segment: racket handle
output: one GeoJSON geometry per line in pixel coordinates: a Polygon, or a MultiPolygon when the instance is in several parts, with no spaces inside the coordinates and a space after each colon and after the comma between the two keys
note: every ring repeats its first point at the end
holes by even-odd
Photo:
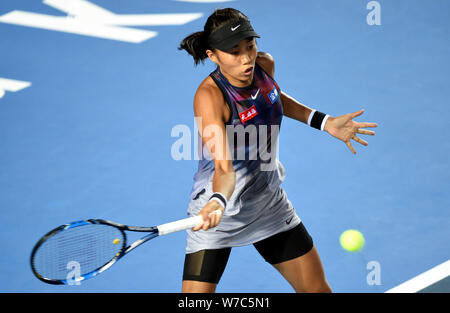
{"type": "MultiPolygon", "coordinates": [[[[203,222],[203,219],[201,215],[200,215],[193,217],[184,219],[169,223],[157,226],[159,236],[164,235],[175,232],[192,228],[203,222]]],[[[209,214],[222,214],[222,211],[219,209],[209,214]]]]}

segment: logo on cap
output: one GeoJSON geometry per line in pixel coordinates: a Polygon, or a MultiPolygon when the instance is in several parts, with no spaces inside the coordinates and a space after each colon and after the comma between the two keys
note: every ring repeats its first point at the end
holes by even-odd
{"type": "Polygon", "coordinates": [[[242,25],[240,23],[238,26],[234,27],[231,28],[231,32],[232,30],[233,32],[242,25]]]}

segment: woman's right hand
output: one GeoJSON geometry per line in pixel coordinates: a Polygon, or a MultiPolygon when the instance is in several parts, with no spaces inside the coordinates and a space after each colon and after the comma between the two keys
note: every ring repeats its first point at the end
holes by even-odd
{"type": "Polygon", "coordinates": [[[218,202],[213,200],[213,201],[208,202],[202,209],[198,215],[201,215],[204,221],[193,228],[193,231],[197,231],[201,229],[206,230],[216,227],[220,222],[224,209],[218,202]],[[219,210],[220,213],[214,211],[219,210]]]}

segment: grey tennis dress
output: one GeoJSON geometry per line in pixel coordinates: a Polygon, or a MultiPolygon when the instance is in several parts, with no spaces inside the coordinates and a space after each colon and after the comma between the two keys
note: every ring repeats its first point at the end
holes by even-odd
{"type": "MultiPolygon", "coordinates": [[[[252,84],[246,87],[237,87],[230,84],[218,67],[210,75],[221,90],[231,111],[231,117],[226,126],[233,165],[236,175],[236,183],[234,191],[228,203],[219,225],[206,231],[201,230],[197,231],[187,230],[187,240],[186,253],[192,253],[206,249],[216,249],[248,245],[259,241],[281,232],[286,231],[298,225],[301,221],[283,189],[279,186],[285,178],[285,169],[277,157],[278,135],[281,124],[283,113],[282,103],[280,97],[280,90],[276,82],[256,63],[254,71],[254,78],[252,84]]],[[[214,163],[206,148],[202,147],[203,154],[198,163],[198,169],[194,176],[194,182],[187,211],[189,216],[196,216],[206,204],[213,192],[214,163]]]]}

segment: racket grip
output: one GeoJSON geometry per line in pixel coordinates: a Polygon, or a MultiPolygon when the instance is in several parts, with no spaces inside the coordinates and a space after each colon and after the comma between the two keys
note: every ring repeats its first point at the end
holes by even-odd
{"type": "MultiPolygon", "coordinates": [[[[200,215],[193,217],[184,219],[169,223],[157,226],[159,236],[164,235],[175,232],[192,228],[203,222],[203,219],[201,215],[200,215]]],[[[222,214],[222,211],[219,209],[209,214],[222,214]]]]}

